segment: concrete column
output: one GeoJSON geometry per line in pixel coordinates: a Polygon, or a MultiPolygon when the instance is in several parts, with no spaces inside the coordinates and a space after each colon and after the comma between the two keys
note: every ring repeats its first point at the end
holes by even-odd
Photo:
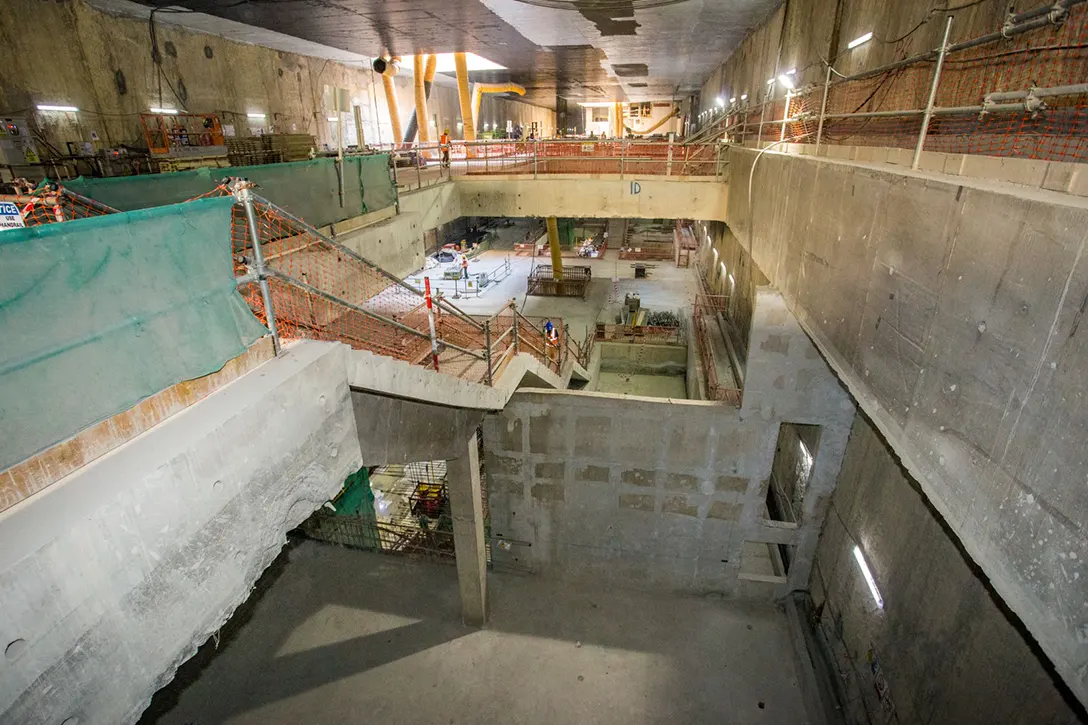
{"type": "Polygon", "coordinates": [[[559,280],[563,278],[563,266],[558,233],[557,218],[553,216],[548,216],[546,222],[552,263],[553,279],[559,280]]]}
{"type": "Polygon", "coordinates": [[[477,443],[474,427],[465,442],[466,449],[459,458],[447,461],[447,482],[452,513],[456,561],[462,605],[463,622],[470,626],[482,627],[487,619],[487,589],[483,507],[477,443]]]}

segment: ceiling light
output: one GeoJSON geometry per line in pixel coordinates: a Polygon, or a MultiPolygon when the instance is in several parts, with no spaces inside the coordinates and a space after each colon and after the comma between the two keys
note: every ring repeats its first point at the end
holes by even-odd
{"type": "Polygon", "coordinates": [[[859,546],[855,545],[853,553],[856,560],[869,588],[878,609],[883,609],[884,602],[878,590],[873,576],[869,568],[862,552],[859,546]]]}
{"type": "Polygon", "coordinates": [[[736,103],[736,97],[731,97],[730,99],[730,103],[736,103]]]}
{"type": "Polygon", "coordinates": [[[794,69],[789,70],[785,72],[785,75],[791,76],[795,75],[796,71],[795,67],[794,69]]]}
{"type": "Polygon", "coordinates": [[[150,112],[156,114],[171,115],[175,115],[179,113],[178,109],[166,108],[154,107],[150,107],[150,112]]]}
{"type": "Polygon", "coordinates": [[[37,110],[49,112],[64,112],[71,113],[78,112],[78,108],[74,106],[62,105],[51,105],[44,104],[36,106],[37,110]]]}
{"type": "Polygon", "coordinates": [[[749,94],[745,93],[741,95],[741,100],[744,101],[748,99],[748,95],[749,94]]]}
{"type": "Polygon", "coordinates": [[[337,122],[340,120],[336,117],[334,116],[331,116],[327,117],[327,120],[331,122],[337,122]]]}
{"type": "Polygon", "coordinates": [[[851,41],[848,45],[848,49],[852,49],[861,45],[867,42],[873,38],[873,34],[871,31],[851,41]]]}
{"type": "Polygon", "coordinates": [[[266,114],[262,113],[247,113],[247,117],[253,119],[262,119],[266,117],[266,114]]]}
{"type": "Polygon", "coordinates": [[[580,102],[579,105],[588,108],[598,108],[611,107],[615,104],[612,102],[580,102]]]}
{"type": "MultiPolygon", "coordinates": [[[[470,52],[465,52],[467,71],[500,70],[506,70],[504,66],[470,52]]],[[[436,53],[436,64],[435,71],[439,73],[454,73],[456,69],[454,57],[455,53],[436,53]]],[[[400,56],[403,68],[412,67],[413,55],[400,56]]]]}
{"type": "Polygon", "coordinates": [[[774,83],[775,80],[776,79],[772,78],[767,81],[767,85],[770,85],[774,83]]]}
{"type": "Polygon", "coordinates": [[[795,83],[793,79],[788,75],[784,74],[779,76],[778,80],[787,89],[791,90],[795,88],[795,83]]]}
{"type": "Polygon", "coordinates": [[[722,97],[719,96],[716,100],[717,105],[720,107],[724,107],[725,103],[722,97]]]}

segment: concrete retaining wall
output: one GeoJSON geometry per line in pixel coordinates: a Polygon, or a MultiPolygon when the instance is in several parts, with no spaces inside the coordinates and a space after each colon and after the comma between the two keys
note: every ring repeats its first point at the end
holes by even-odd
{"type": "MultiPolygon", "coordinates": [[[[783,294],[863,408],[1007,603],[1024,621],[1082,702],[1088,701],[1088,573],[1086,566],[1088,506],[1085,399],[1086,334],[1079,330],[1088,289],[1088,270],[1083,259],[1088,236],[1088,199],[1049,191],[919,172],[883,170],[840,161],[765,153],[758,163],[751,214],[745,192],[731,196],[729,223],[745,242],[752,218],[754,259],[783,294]]],[[[729,162],[733,179],[748,179],[755,152],[732,149],[729,162]]]]}
{"type": "Polygon", "coordinates": [[[282,547],[286,533],[336,492],[361,461],[345,366],[345,346],[305,341],[124,445],[0,515],[0,647],[0,722],[51,725],[66,722],[125,724],[136,720],[156,690],[172,679],[175,669],[226,621],[282,547]]]}
{"type": "Polygon", "coordinates": [[[816,606],[823,605],[821,622],[841,672],[847,673],[848,714],[861,722],[867,712],[881,712],[867,655],[871,648],[888,683],[889,698],[901,723],[1002,723],[1007,725],[1082,722],[1083,712],[1074,713],[1024,631],[998,602],[994,592],[950,534],[867,420],[860,415],[854,426],[833,500],[838,515],[829,516],[820,543],[811,587],[816,606]],[[884,611],[877,610],[853,554],[854,545],[861,545],[884,600],[884,611]]]}

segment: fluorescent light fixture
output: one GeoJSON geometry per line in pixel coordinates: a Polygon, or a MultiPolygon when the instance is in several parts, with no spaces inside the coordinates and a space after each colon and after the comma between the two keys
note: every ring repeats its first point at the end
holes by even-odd
{"type": "Polygon", "coordinates": [[[876,604],[878,609],[883,609],[884,602],[878,590],[873,576],[869,568],[862,552],[859,546],[855,545],[854,550],[854,556],[860,568],[876,604]]]}
{"type": "Polygon", "coordinates": [[[776,79],[772,78],[767,81],[767,85],[771,85],[776,81],[774,80],[776,79]]]}
{"type": "Polygon", "coordinates": [[[720,263],[721,275],[721,276],[725,276],[727,273],[727,269],[725,264],[724,261],[720,263]]]}
{"type": "Polygon", "coordinates": [[[741,95],[741,100],[744,101],[748,99],[748,95],[749,94],[745,93],[741,95]]]}
{"type": "Polygon", "coordinates": [[[778,77],[779,82],[786,88],[789,90],[793,90],[795,88],[795,84],[794,80],[788,74],[783,74],[778,77]]]}
{"type": "Polygon", "coordinates": [[[328,118],[327,116],[327,120],[331,122],[339,122],[339,119],[335,116],[329,116],[328,118]]]}
{"type": "Polygon", "coordinates": [[[614,104],[614,102],[579,102],[579,106],[580,105],[586,108],[601,108],[612,107],[614,104]]]}
{"type": "Polygon", "coordinates": [[[873,38],[873,32],[870,31],[848,43],[848,49],[852,49],[861,45],[867,42],[873,38]]]}
{"type": "Polygon", "coordinates": [[[725,102],[723,98],[719,96],[718,98],[717,96],[716,102],[719,107],[724,107],[725,103],[725,102]]]}
{"type": "Polygon", "coordinates": [[[55,105],[41,104],[36,106],[37,110],[49,112],[64,112],[71,113],[78,112],[78,108],[74,106],[62,105],[55,105]]]}
{"type": "Polygon", "coordinates": [[[251,119],[264,119],[267,115],[264,113],[259,113],[253,112],[255,113],[247,113],[247,117],[251,119]]]}
{"type": "MultiPolygon", "coordinates": [[[[506,70],[504,66],[470,52],[465,52],[467,71],[506,70]]],[[[438,53],[436,57],[436,73],[454,73],[456,69],[454,53],[438,53]]],[[[402,68],[412,68],[413,60],[413,55],[400,56],[402,68]]]]}
{"type": "Polygon", "coordinates": [[[785,72],[785,75],[791,76],[796,74],[796,69],[794,68],[785,72]]]}
{"type": "Polygon", "coordinates": [[[730,99],[730,103],[736,103],[736,97],[731,97],[730,99]]]}
{"type": "Polygon", "coordinates": [[[803,441],[799,440],[799,447],[805,469],[808,470],[812,469],[813,458],[803,441]]]}
{"type": "MultiPolygon", "coordinates": [[[[735,286],[735,280],[732,274],[729,274],[728,277],[732,290],[735,286]]],[[[724,268],[724,262],[723,264],[723,270],[724,268]]]]}
{"type": "Polygon", "coordinates": [[[149,109],[151,113],[157,114],[168,115],[176,115],[180,112],[176,109],[155,107],[150,107],[149,109]]]}

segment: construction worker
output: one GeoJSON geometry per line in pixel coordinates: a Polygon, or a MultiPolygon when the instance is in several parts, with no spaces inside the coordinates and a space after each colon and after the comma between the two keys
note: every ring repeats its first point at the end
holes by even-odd
{"type": "Polygon", "coordinates": [[[441,136],[439,140],[442,159],[441,161],[442,165],[448,168],[450,167],[450,158],[451,142],[450,131],[447,127],[441,136]]]}
{"type": "Polygon", "coordinates": [[[468,260],[467,255],[462,255],[461,260],[461,266],[462,278],[467,280],[469,276],[468,269],[468,260]]]}

